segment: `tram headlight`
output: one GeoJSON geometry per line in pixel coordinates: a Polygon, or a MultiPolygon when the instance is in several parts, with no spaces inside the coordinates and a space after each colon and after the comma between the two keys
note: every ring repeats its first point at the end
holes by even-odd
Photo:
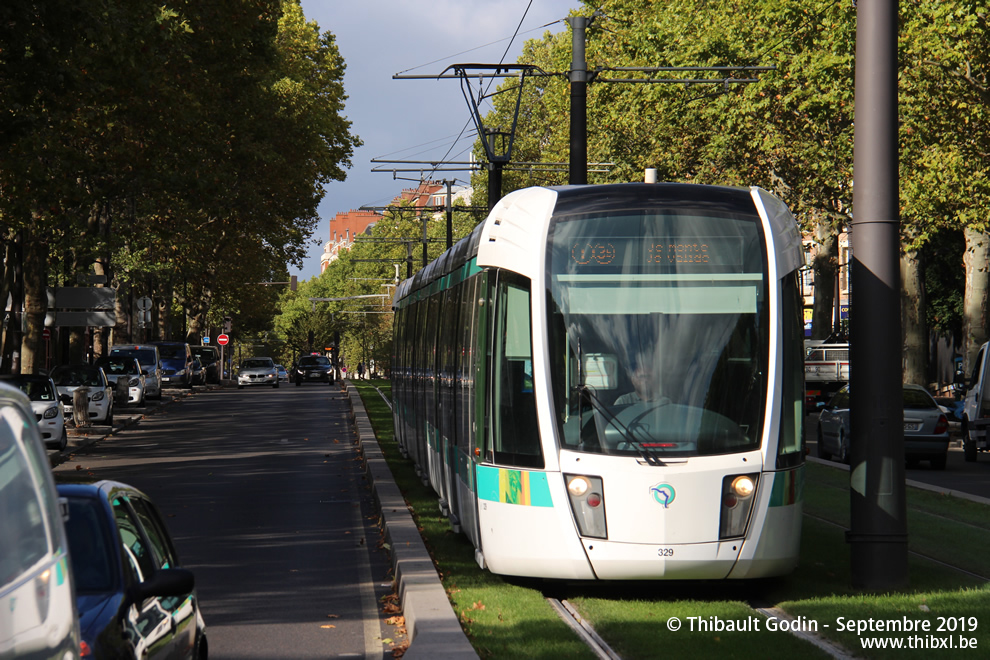
{"type": "Polygon", "coordinates": [[[745,535],[751,513],[756,497],[759,474],[731,475],[724,477],[722,487],[722,500],[720,523],[720,539],[740,537],[745,535]]]}
{"type": "Polygon", "coordinates": [[[607,538],[607,531],[605,515],[603,480],[599,477],[564,474],[572,512],[581,537],[607,538]]]}

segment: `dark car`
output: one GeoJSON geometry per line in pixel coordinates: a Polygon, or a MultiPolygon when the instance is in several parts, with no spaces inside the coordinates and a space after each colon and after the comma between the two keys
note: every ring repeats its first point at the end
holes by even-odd
{"type": "Polygon", "coordinates": [[[162,341],[153,343],[158,349],[162,366],[162,377],[163,385],[170,385],[191,388],[193,384],[193,356],[189,344],[185,342],[162,341]]]}
{"type": "Polygon", "coordinates": [[[206,379],[206,383],[219,383],[221,379],[220,372],[220,357],[218,349],[212,346],[191,346],[191,351],[194,357],[199,358],[205,371],[206,379]]]}
{"type": "Polygon", "coordinates": [[[334,383],[334,371],[331,361],[327,357],[320,355],[306,355],[301,357],[293,368],[293,376],[296,386],[300,386],[305,382],[317,382],[334,383]]]}
{"type": "Polygon", "coordinates": [[[206,660],[208,652],[204,623],[195,591],[193,573],[182,568],[162,517],[148,497],[136,489],[118,482],[102,481],[94,484],[61,484],[57,486],[59,496],[66,499],[69,513],[66,527],[79,611],[83,657],[140,659],[175,658],[206,660]]]}

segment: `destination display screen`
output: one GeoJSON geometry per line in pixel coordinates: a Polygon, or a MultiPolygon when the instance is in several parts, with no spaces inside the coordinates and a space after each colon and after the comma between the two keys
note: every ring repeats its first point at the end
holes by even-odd
{"type": "Polygon", "coordinates": [[[592,236],[572,237],[568,242],[571,270],[593,269],[599,267],[641,267],[646,269],[687,266],[717,266],[738,267],[743,265],[744,261],[742,237],[737,236],[673,237],[665,239],[615,236],[604,238],[592,236]]]}

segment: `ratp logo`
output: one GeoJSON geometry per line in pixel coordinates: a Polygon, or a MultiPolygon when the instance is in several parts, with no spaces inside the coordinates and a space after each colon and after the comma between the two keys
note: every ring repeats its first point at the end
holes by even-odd
{"type": "Polygon", "coordinates": [[[665,509],[669,507],[676,497],[675,489],[670,485],[665,483],[661,483],[650,488],[651,495],[655,501],[663,505],[665,509]]]}

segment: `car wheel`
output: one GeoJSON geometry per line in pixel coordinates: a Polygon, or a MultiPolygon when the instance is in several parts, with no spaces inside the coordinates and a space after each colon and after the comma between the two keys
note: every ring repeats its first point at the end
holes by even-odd
{"type": "Polygon", "coordinates": [[[968,419],[964,418],[962,425],[962,431],[964,439],[963,443],[964,455],[964,460],[967,462],[975,462],[977,459],[977,449],[975,441],[970,437],[968,427],[968,419]]]}
{"type": "Polygon", "coordinates": [[[818,457],[824,460],[830,460],[832,456],[825,447],[822,430],[819,426],[817,434],[818,457]]]}
{"type": "Polygon", "coordinates": [[[58,451],[62,451],[66,449],[67,445],[67,431],[63,426],[63,430],[60,438],[58,442],[55,446],[48,445],[46,440],[46,448],[53,449],[58,451]]]}

